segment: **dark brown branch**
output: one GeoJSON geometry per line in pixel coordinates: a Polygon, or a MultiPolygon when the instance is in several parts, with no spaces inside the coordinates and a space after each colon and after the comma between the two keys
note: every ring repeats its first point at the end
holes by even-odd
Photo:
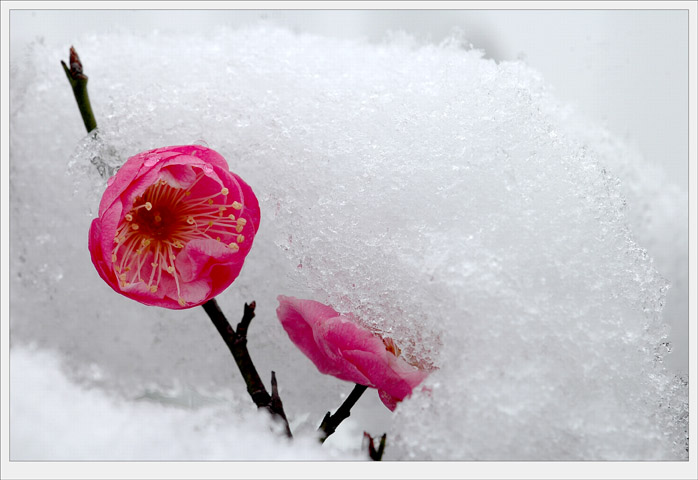
{"type": "Polygon", "coordinates": [[[70,68],[61,60],[63,68],[73,90],[74,95],[85,126],[88,134],[97,127],[96,121],[92,109],[87,89],[88,78],[83,72],[82,64],[75,49],[71,45],[69,58],[70,68]]]}
{"type": "Polygon", "coordinates": [[[322,432],[320,440],[322,444],[329,436],[333,434],[341,422],[350,416],[351,409],[368,387],[363,385],[356,384],[351,393],[333,415],[327,412],[318,430],[322,432]]]}
{"type": "Polygon", "coordinates": [[[368,446],[369,456],[372,460],[377,461],[381,461],[384,452],[386,441],[387,435],[385,432],[381,437],[378,449],[376,449],[374,444],[374,440],[372,436],[366,432],[364,432],[364,438],[368,438],[368,446]]]}
{"type": "Polygon", "coordinates": [[[247,349],[247,330],[251,321],[254,317],[255,303],[245,304],[243,316],[235,332],[218,305],[214,298],[203,304],[203,307],[226,344],[233,356],[247,386],[247,391],[258,408],[265,408],[275,418],[279,419],[285,426],[286,436],[292,437],[291,431],[278,394],[275,373],[272,371],[272,396],[268,393],[254,365],[247,349]]]}

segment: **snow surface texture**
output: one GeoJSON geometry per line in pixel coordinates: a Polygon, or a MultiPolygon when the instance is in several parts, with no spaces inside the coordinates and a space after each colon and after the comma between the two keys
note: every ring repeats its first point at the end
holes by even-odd
{"type": "MultiPolygon", "coordinates": [[[[671,322],[687,322],[685,201],[682,192],[661,188],[661,175],[607,133],[589,126],[557,103],[536,73],[520,63],[494,63],[456,39],[440,46],[422,45],[402,36],[379,45],[301,35],[265,25],[241,30],[218,30],[206,36],[112,33],[75,40],[89,80],[89,90],[100,131],[98,141],[86,137],[59,60],[67,58],[68,45],[36,45],[20,58],[11,58],[11,306],[13,399],[27,398],[28,381],[20,380],[25,344],[56,351],[70,379],[105,393],[90,393],[99,410],[116,397],[144,416],[143,398],[180,406],[193,415],[186,428],[210,420],[223,437],[239,427],[219,426],[205,413],[214,405],[240,410],[249,400],[229,353],[202,309],[171,311],[144,306],[116,294],[98,278],[87,252],[87,232],[109,173],[139,151],[169,145],[204,143],[221,153],[258,194],[263,221],[240,277],[218,300],[232,323],[240,319],[243,302],[257,300],[257,314],[249,333],[249,350],[264,378],[274,368],[291,427],[298,436],[311,433],[327,410],[334,410],[353,386],[320,374],[287,338],[274,315],[278,293],[314,299],[358,315],[365,324],[389,333],[407,356],[439,367],[422,389],[391,414],[369,390],[343,428],[378,435],[389,432],[386,459],[522,460],[685,459],[688,415],[686,380],[665,366],[667,325],[661,316],[669,282],[679,286],[668,311],[671,322]]],[[[30,451],[20,435],[12,436],[12,458],[78,458],[91,437],[81,430],[61,453],[30,451]]],[[[238,459],[246,453],[231,444],[231,451],[181,446],[169,453],[188,461],[222,455],[238,459]]],[[[12,401],[13,432],[41,430],[23,400],[12,401]]],[[[257,446],[269,440],[266,431],[245,427],[257,421],[252,406],[240,414],[240,430],[257,446]]],[[[168,410],[140,427],[166,430],[185,416],[168,410]]],[[[87,456],[97,459],[113,458],[113,453],[92,448],[87,456]]],[[[255,458],[292,455],[270,447],[255,458]]],[[[33,401],[63,402],[58,392],[33,401]]],[[[356,458],[355,446],[343,450],[345,458],[356,458]]],[[[119,408],[105,420],[123,421],[119,408]]],[[[122,459],[137,458],[138,452],[123,450],[122,459]]],[[[298,458],[313,455],[302,445],[298,458]]],[[[183,434],[177,442],[197,441],[183,434]]]]}

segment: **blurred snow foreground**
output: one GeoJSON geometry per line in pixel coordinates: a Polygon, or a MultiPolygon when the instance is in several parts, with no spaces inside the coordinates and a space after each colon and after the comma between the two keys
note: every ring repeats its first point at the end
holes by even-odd
{"type": "Polygon", "coordinates": [[[297,35],[265,25],[241,30],[219,30],[207,36],[116,33],[76,39],[99,128],[98,141],[86,136],[59,60],[67,57],[68,45],[37,44],[11,63],[11,329],[12,459],[131,459],[360,458],[361,432],[389,435],[385,459],[492,460],[687,459],[687,381],[666,366],[668,322],[684,322],[688,295],[679,293],[672,308],[663,309],[669,284],[685,286],[686,216],[682,192],[662,187],[661,176],[621,143],[559,105],[537,74],[520,63],[495,63],[456,40],[440,45],[420,45],[403,36],[380,44],[297,35]],[[240,278],[217,299],[232,323],[239,320],[244,302],[257,301],[257,314],[249,333],[249,350],[265,381],[273,368],[297,442],[289,446],[265,429],[228,352],[202,309],[175,311],[147,307],[115,294],[96,274],[87,251],[87,233],[108,175],[130,156],[153,147],[201,142],[219,151],[258,194],[262,210],[261,227],[240,278]],[[326,411],[336,409],[353,385],[323,375],[291,344],[274,314],[277,294],[311,298],[358,316],[364,324],[389,334],[407,356],[439,367],[393,414],[382,406],[375,391],[367,391],[341,429],[322,447],[308,440],[326,411]],[[27,438],[40,438],[50,446],[38,448],[27,438]],[[76,429],[67,419],[80,413],[76,429]]]}

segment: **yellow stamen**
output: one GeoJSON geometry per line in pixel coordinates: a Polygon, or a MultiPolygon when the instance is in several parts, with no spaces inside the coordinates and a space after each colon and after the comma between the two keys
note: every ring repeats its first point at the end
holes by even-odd
{"type": "Polygon", "coordinates": [[[240,235],[242,234],[238,235],[236,239],[237,243],[243,243],[245,238],[244,235],[240,235]]]}
{"type": "Polygon", "coordinates": [[[152,209],[152,203],[148,202],[146,202],[145,205],[146,210],[149,211],[152,209]]]}
{"type": "Polygon", "coordinates": [[[232,208],[237,209],[235,210],[240,210],[242,208],[242,204],[236,201],[235,200],[232,204],[232,208]]]}
{"type": "Polygon", "coordinates": [[[224,195],[228,195],[229,191],[229,189],[224,187],[223,187],[221,191],[221,194],[224,195]]]}

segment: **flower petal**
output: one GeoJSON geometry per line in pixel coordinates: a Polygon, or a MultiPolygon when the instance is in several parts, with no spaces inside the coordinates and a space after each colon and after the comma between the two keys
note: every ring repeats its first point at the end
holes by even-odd
{"type": "Polygon", "coordinates": [[[160,169],[160,178],[174,188],[178,188],[185,189],[190,187],[196,179],[197,175],[193,168],[189,165],[183,164],[173,164],[160,169]]]}
{"type": "Polygon", "coordinates": [[[339,315],[330,307],[311,300],[302,300],[281,295],[277,297],[279,304],[277,311],[277,316],[292,342],[314,363],[321,373],[329,373],[334,374],[341,370],[334,359],[328,356],[316,341],[316,337],[313,331],[316,325],[339,315]]]}
{"type": "Polygon", "coordinates": [[[212,267],[217,264],[224,264],[231,265],[244,262],[244,258],[236,252],[234,252],[224,244],[215,240],[203,239],[191,240],[176,257],[175,264],[181,275],[182,280],[186,282],[190,282],[208,275],[212,267]]]}

